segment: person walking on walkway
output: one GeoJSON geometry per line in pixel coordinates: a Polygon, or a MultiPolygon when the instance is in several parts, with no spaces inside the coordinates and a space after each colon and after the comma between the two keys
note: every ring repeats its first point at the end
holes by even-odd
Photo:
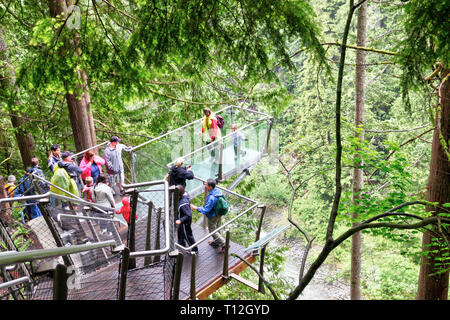
{"type": "MultiPolygon", "coordinates": [[[[221,131],[218,124],[218,120],[215,114],[208,108],[204,108],[203,113],[204,115],[202,125],[202,131],[203,141],[208,145],[216,140],[221,138],[221,131]]],[[[217,162],[215,158],[216,154],[215,149],[220,147],[217,143],[213,146],[208,147],[208,149],[212,158],[213,163],[217,162]]]]}
{"type": "MultiPolygon", "coordinates": [[[[179,217],[175,222],[178,227],[177,233],[178,237],[178,244],[186,248],[186,242],[188,248],[196,242],[194,238],[191,226],[192,222],[192,214],[190,200],[188,195],[185,191],[185,186],[181,185],[177,185],[176,187],[179,191],[180,195],[180,199],[178,203],[178,213],[179,217]]],[[[198,252],[198,247],[196,246],[191,250],[194,252],[198,252]]]]}
{"type": "Polygon", "coordinates": [[[96,155],[95,155],[93,151],[90,150],[85,152],[82,160],[81,161],[79,166],[82,171],[81,176],[82,180],[86,180],[87,177],[91,177],[93,178],[93,182],[96,183],[98,177],[102,172],[102,166],[106,163],[105,159],[102,158],[96,155]]]}
{"type": "Polygon", "coordinates": [[[203,110],[204,118],[203,116],[202,129],[202,134],[207,134],[206,141],[207,144],[212,142],[217,139],[221,137],[221,131],[218,125],[217,119],[215,115],[216,114],[213,114],[209,108],[204,108],[203,110]]]}
{"type": "Polygon", "coordinates": [[[235,155],[234,156],[235,160],[239,158],[238,157],[246,155],[246,151],[242,150],[242,142],[248,140],[242,132],[238,131],[238,127],[236,124],[232,124],[231,127],[232,132],[233,146],[235,155]]]}
{"type": "MultiPolygon", "coordinates": [[[[31,173],[43,179],[45,179],[45,175],[43,171],[39,165],[39,160],[36,156],[31,159],[32,168],[32,172],[31,173]]],[[[45,193],[49,191],[49,187],[47,183],[42,180],[38,178],[34,178],[38,181],[36,181],[39,190],[36,190],[40,193],[45,193]]]]}
{"type": "Polygon", "coordinates": [[[103,154],[103,158],[105,159],[107,172],[109,176],[110,187],[112,187],[117,184],[121,194],[123,193],[124,175],[124,167],[122,157],[122,150],[131,151],[131,147],[128,147],[120,143],[121,139],[115,135],[110,138],[110,143],[107,145],[103,154]]]}
{"type": "MultiPolygon", "coordinates": [[[[216,179],[208,179],[205,183],[205,189],[208,193],[206,200],[205,205],[201,207],[197,207],[191,204],[191,209],[196,210],[201,213],[207,217],[207,222],[208,230],[211,234],[215,230],[221,226],[221,216],[215,213],[215,208],[217,203],[217,199],[219,196],[223,196],[222,192],[216,187],[216,179]]],[[[223,253],[225,250],[225,242],[222,236],[217,232],[212,234],[213,240],[208,243],[214,247],[219,247],[219,253],[223,253]]]]}

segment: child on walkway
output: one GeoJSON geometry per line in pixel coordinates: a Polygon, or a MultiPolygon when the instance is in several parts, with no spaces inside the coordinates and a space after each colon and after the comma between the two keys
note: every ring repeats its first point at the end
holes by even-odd
{"type": "Polygon", "coordinates": [[[242,155],[245,156],[246,152],[241,150],[242,141],[246,141],[248,140],[241,131],[237,131],[238,128],[236,124],[232,124],[231,127],[232,132],[233,144],[235,154],[234,158],[236,159],[239,158],[237,157],[242,155]]]}
{"type": "Polygon", "coordinates": [[[93,183],[94,181],[92,177],[90,176],[89,176],[85,178],[86,185],[84,186],[82,191],[86,198],[88,202],[94,202],[92,196],[93,192],[93,188],[94,184],[93,183]]]}
{"type": "MultiPolygon", "coordinates": [[[[116,210],[116,214],[122,214],[123,216],[123,217],[128,224],[130,224],[130,219],[131,211],[132,209],[130,205],[129,198],[127,197],[123,197],[122,199],[122,203],[123,205],[120,210],[116,210]]],[[[137,212],[136,214],[136,220],[138,219],[137,212]]]]}

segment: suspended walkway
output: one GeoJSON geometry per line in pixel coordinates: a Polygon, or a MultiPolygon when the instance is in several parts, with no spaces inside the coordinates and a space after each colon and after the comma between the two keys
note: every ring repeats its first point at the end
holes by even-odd
{"type": "MultiPolygon", "coordinates": [[[[111,214],[111,208],[99,206],[69,194],[63,196],[50,193],[11,199],[0,199],[0,210],[6,212],[13,201],[24,205],[36,200],[43,216],[32,220],[25,225],[28,247],[19,249],[13,241],[11,227],[0,225],[2,249],[0,256],[1,279],[0,284],[0,299],[69,299],[82,300],[127,299],[137,300],[204,299],[226,282],[234,278],[264,293],[263,283],[251,284],[237,275],[260,255],[260,273],[263,269],[265,246],[255,246],[260,236],[265,207],[253,200],[222,187],[220,183],[240,174],[241,178],[268,153],[272,119],[266,114],[233,106],[215,112],[226,120],[221,137],[207,146],[201,136],[202,118],[132,148],[129,159],[132,181],[124,186],[132,205],[132,216],[137,214],[138,218],[127,225],[119,215],[111,214]],[[207,231],[201,214],[194,212],[192,228],[197,242],[188,248],[177,244],[175,221],[178,215],[176,202],[178,190],[170,189],[164,178],[175,159],[183,156],[186,164],[191,164],[195,179],[187,181],[186,189],[192,201],[203,203],[204,187],[204,180],[215,177],[230,206],[230,211],[223,218],[221,227],[211,233],[207,231]],[[221,254],[207,243],[213,233],[221,232],[226,240],[226,252],[221,254]],[[238,131],[245,137],[239,155],[235,154],[233,139],[236,134],[229,129],[232,122],[238,125],[238,131]],[[50,198],[66,202],[70,205],[67,210],[51,205],[50,198]],[[190,251],[195,245],[200,249],[198,255],[190,251]]],[[[43,179],[33,176],[35,182],[43,179]]],[[[116,209],[121,206],[119,197],[116,209]]]]}

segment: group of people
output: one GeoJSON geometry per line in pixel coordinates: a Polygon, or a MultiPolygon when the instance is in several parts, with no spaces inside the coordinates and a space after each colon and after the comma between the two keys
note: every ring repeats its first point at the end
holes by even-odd
{"type": "MultiPolygon", "coordinates": [[[[123,195],[124,169],[122,157],[122,150],[128,151],[132,148],[120,143],[121,139],[116,136],[112,136],[101,157],[90,150],[85,152],[78,166],[73,153],[69,151],[62,152],[58,144],[51,145],[51,153],[48,159],[48,168],[53,173],[50,186],[41,181],[36,185],[41,193],[49,191],[65,196],[69,193],[79,197],[81,193],[87,201],[96,203],[105,207],[110,207],[118,214],[122,214],[125,220],[129,223],[131,209],[128,197],[122,197],[122,210],[115,210],[115,204],[113,186],[117,185],[119,192],[123,195]],[[106,175],[103,171],[104,165],[106,169],[106,175]]],[[[184,158],[176,160],[169,173],[171,186],[176,186],[180,193],[180,198],[178,202],[178,211],[179,215],[176,221],[178,228],[178,244],[192,246],[195,242],[191,226],[192,222],[192,210],[197,211],[204,215],[207,219],[208,231],[212,232],[221,226],[221,216],[216,213],[216,206],[219,197],[223,197],[222,192],[216,187],[216,179],[208,179],[205,183],[205,189],[208,194],[204,206],[198,207],[190,203],[189,196],[185,190],[186,186],[186,181],[195,178],[190,166],[183,167],[184,158]]],[[[36,191],[32,182],[28,177],[31,173],[45,179],[45,175],[39,165],[39,159],[32,158],[32,167],[27,168],[24,175],[18,182],[18,188],[14,184],[16,179],[13,175],[9,176],[5,188],[9,196],[33,195],[36,191]]],[[[222,118],[213,114],[209,108],[203,108],[203,114],[202,133],[207,145],[221,138],[221,130],[224,122],[222,118]]],[[[246,138],[239,132],[236,124],[231,125],[235,158],[245,153],[241,151],[241,144],[246,138]]],[[[22,220],[31,220],[41,215],[39,208],[34,200],[29,200],[24,211],[25,216],[22,220]]],[[[223,237],[217,232],[212,235],[213,239],[208,243],[214,247],[218,247],[218,253],[224,252],[225,243],[223,237]]],[[[110,232],[109,228],[103,223],[102,232],[110,232]]],[[[59,205],[59,201],[52,200],[52,205],[59,205]]],[[[193,251],[198,253],[198,248],[194,246],[193,251]]],[[[63,200],[60,205],[65,206],[63,200]]]]}
{"type": "MultiPolygon", "coordinates": [[[[223,128],[224,122],[223,118],[218,115],[213,114],[209,108],[204,108],[203,111],[202,131],[203,139],[207,145],[208,145],[216,140],[221,138],[221,128],[223,128]]],[[[242,142],[248,140],[242,132],[238,131],[238,125],[234,123],[230,126],[232,133],[233,144],[234,152],[234,160],[241,156],[245,156],[246,151],[242,150],[242,142]]],[[[215,152],[215,148],[211,148],[211,155],[213,158],[216,156],[215,152]]]]}
{"type": "MultiPolygon", "coordinates": [[[[211,233],[221,226],[221,216],[216,213],[216,209],[218,197],[223,197],[222,192],[216,186],[216,180],[211,178],[205,182],[205,190],[207,194],[206,200],[204,206],[198,207],[190,203],[189,194],[185,191],[186,187],[186,180],[191,180],[195,177],[190,165],[184,166],[184,158],[180,158],[175,161],[175,165],[170,168],[169,175],[169,185],[174,186],[178,189],[180,197],[178,201],[178,218],[175,222],[177,226],[178,245],[189,247],[196,243],[191,226],[192,222],[192,210],[196,210],[205,216],[207,220],[208,231],[211,233]]],[[[225,250],[225,242],[222,236],[217,232],[212,234],[213,240],[209,240],[209,245],[218,248],[218,253],[223,253],[225,250]]],[[[198,252],[198,246],[192,248],[192,252],[198,252]]]]}
{"type": "MultiPolygon", "coordinates": [[[[45,175],[39,164],[39,160],[36,156],[31,159],[32,166],[27,168],[23,177],[18,182],[15,186],[16,179],[14,175],[10,175],[4,187],[9,197],[15,197],[33,195],[37,192],[42,193],[49,191],[68,197],[74,195],[78,197],[83,196],[87,201],[115,209],[114,190],[113,188],[116,184],[121,195],[123,194],[124,168],[122,157],[122,151],[132,149],[120,143],[121,139],[116,136],[112,136],[101,157],[90,150],[85,152],[81,161],[78,165],[71,151],[62,152],[59,145],[55,144],[50,147],[50,155],[48,159],[48,167],[51,174],[50,185],[45,182],[45,175]],[[30,179],[31,173],[43,179],[30,179]],[[103,172],[104,165],[107,173],[103,172]]],[[[28,200],[22,213],[22,221],[26,222],[42,215],[35,200],[28,200]]],[[[124,204],[120,211],[116,209],[116,213],[123,213],[125,220],[130,219],[126,212],[129,207],[129,200],[124,196],[122,200],[124,204]]],[[[52,199],[52,204],[64,206],[66,202],[52,199]]]]}
{"type": "MultiPolygon", "coordinates": [[[[17,186],[15,185],[16,181],[16,177],[13,175],[8,175],[8,180],[4,187],[8,197],[16,197],[34,195],[35,193],[35,188],[38,188],[40,192],[44,193],[48,191],[48,187],[46,183],[38,179],[34,185],[29,177],[32,173],[40,178],[45,178],[44,172],[39,165],[39,160],[36,156],[31,159],[31,166],[26,168],[23,177],[19,179],[17,186]]],[[[27,221],[38,217],[42,215],[40,210],[37,205],[35,200],[27,200],[25,204],[24,209],[21,213],[21,219],[23,223],[27,221]]]]}

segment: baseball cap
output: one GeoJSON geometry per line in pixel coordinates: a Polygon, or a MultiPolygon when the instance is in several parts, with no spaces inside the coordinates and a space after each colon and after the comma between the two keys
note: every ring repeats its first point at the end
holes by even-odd
{"type": "Polygon", "coordinates": [[[71,152],[69,151],[63,151],[65,152],[61,153],[61,158],[64,159],[70,156],[71,156],[75,155],[71,152]]]}
{"type": "Polygon", "coordinates": [[[116,136],[112,136],[110,139],[110,142],[119,142],[122,140],[120,138],[116,136]]]}

